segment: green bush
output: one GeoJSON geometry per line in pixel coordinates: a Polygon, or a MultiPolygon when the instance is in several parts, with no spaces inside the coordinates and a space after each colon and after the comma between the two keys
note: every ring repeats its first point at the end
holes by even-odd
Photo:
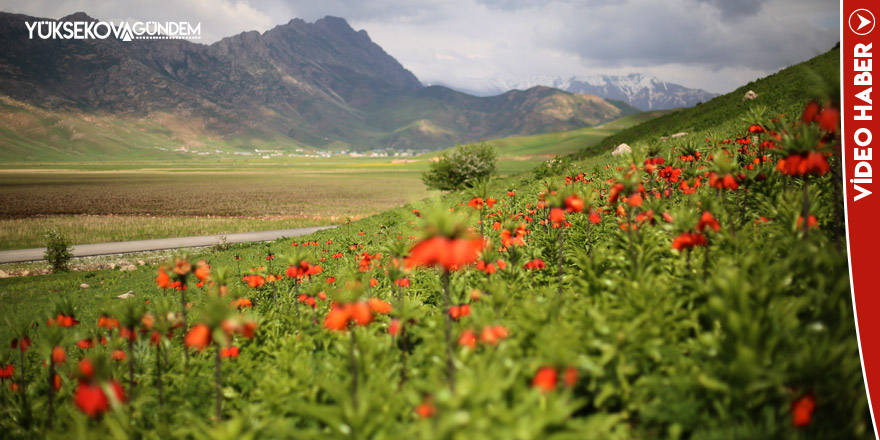
{"type": "Polygon", "coordinates": [[[489,177],[495,173],[497,158],[495,147],[483,142],[460,145],[448,152],[442,154],[436,162],[431,162],[429,170],[421,176],[423,181],[428,188],[448,191],[471,187],[478,181],[489,177]]]}
{"type": "Polygon", "coordinates": [[[51,264],[54,272],[62,272],[69,271],[69,262],[73,256],[70,248],[71,242],[66,236],[56,229],[51,229],[45,235],[46,250],[43,257],[51,264]]]}

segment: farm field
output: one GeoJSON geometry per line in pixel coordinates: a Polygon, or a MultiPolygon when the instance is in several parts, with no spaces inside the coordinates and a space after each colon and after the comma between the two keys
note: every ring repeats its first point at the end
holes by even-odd
{"type": "MultiPolygon", "coordinates": [[[[4,164],[0,169],[0,250],[41,247],[45,230],[55,227],[77,244],[197,235],[205,235],[335,224],[375,214],[387,209],[424,198],[428,195],[420,176],[436,153],[407,160],[387,158],[349,158],[231,161],[106,162],[92,163],[4,164]]],[[[549,157],[570,153],[599,141],[615,131],[589,129],[493,140],[501,159],[498,168],[501,177],[529,170],[549,157]]]]}
{"type": "MultiPolygon", "coordinates": [[[[10,437],[268,438],[621,439],[865,439],[873,437],[853,320],[839,184],[838,120],[836,110],[810,75],[796,76],[791,69],[750,84],[775,106],[741,101],[742,91],[647,122],[667,119],[668,126],[635,126],[614,134],[634,147],[634,153],[611,157],[612,145],[599,145],[522,173],[499,177],[486,187],[421,199],[308,237],[177,256],[130,271],[107,270],[0,279],[0,363],[0,429],[10,437]],[[658,143],[657,132],[689,131],[689,136],[658,143]]],[[[833,50],[811,61],[827,82],[835,82],[840,52],[833,50]]]]}

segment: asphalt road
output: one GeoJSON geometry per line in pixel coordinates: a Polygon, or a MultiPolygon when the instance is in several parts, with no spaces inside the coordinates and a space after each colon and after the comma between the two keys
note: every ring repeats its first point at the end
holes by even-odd
{"type": "MultiPolygon", "coordinates": [[[[211,246],[217,243],[219,235],[200,236],[145,240],[90,244],[76,245],[72,246],[73,257],[83,257],[173,249],[195,247],[211,246]]],[[[322,227],[313,227],[226,234],[228,243],[271,241],[283,237],[293,237],[307,235],[320,230],[332,228],[336,226],[324,226],[322,227]]],[[[33,248],[31,249],[0,251],[0,264],[43,260],[44,248],[33,248]]]]}

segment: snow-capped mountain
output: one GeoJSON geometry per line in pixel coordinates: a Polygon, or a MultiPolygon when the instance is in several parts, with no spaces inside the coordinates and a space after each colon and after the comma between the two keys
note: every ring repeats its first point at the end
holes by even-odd
{"type": "Polygon", "coordinates": [[[718,95],[699,89],[692,89],[676,84],[663,81],[649,75],[638,73],[617,76],[607,75],[594,75],[566,78],[554,77],[533,77],[526,80],[517,80],[499,77],[472,79],[468,87],[452,87],[464,92],[484,96],[500,94],[513,89],[523,90],[540,85],[556,88],[574,93],[591,94],[604,98],[624,101],[642,110],[654,110],[693,106],[698,103],[707,101],[718,95]]]}

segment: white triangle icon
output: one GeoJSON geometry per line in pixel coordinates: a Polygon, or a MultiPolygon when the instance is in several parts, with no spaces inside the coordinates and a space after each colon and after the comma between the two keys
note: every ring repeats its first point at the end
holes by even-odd
{"type": "Polygon", "coordinates": [[[856,14],[860,21],[860,23],[858,27],[857,26],[857,30],[860,30],[867,25],[871,23],[871,20],[869,20],[865,18],[861,15],[860,14],[856,14]]]}

